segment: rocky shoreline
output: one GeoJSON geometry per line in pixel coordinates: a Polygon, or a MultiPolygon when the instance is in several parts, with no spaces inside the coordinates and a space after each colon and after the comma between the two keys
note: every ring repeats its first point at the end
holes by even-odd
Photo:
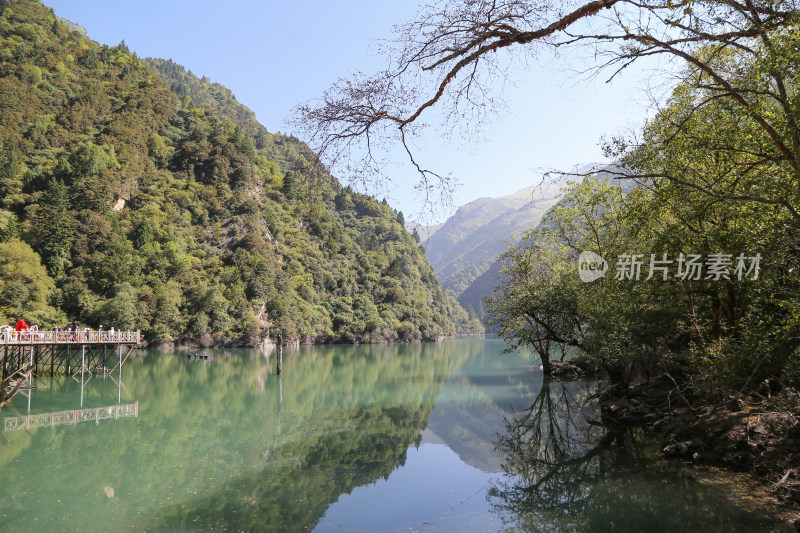
{"type": "MultiPolygon", "coordinates": [[[[175,339],[148,342],[141,344],[139,348],[148,348],[169,350],[174,349],[223,348],[272,348],[279,346],[279,341],[270,337],[265,337],[261,339],[249,339],[242,337],[227,337],[219,335],[213,336],[205,334],[199,337],[175,340],[175,339]]],[[[346,344],[390,344],[399,343],[404,344],[420,342],[440,342],[446,339],[457,339],[484,338],[486,334],[472,333],[470,334],[459,334],[444,336],[429,337],[413,340],[391,339],[383,339],[379,341],[363,342],[356,340],[345,340],[335,337],[314,338],[310,337],[299,339],[284,340],[283,346],[346,344]]]]}
{"type": "MultiPolygon", "coordinates": [[[[679,390],[668,376],[662,376],[625,387],[609,386],[599,394],[603,425],[610,428],[641,427],[661,443],[662,453],[667,457],[685,460],[699,466],[708,466],[745,474],[759,485],[756,496],[779,505],[784,518],[800,532],[800,391],[788,390],[764,397],[755,394],[748,398],[729,397],[715,404],[704,402],[702,398],[689,396],[679,390]]],[[[567,380],[595,377],[602,379],[600,371],[580,358],[566,363],[552,362],[552,379],[567,380]]]]}
{"type": "Polygon", "coordinates": [[[786,391],[774,396],[744,399],[731,397],[717,404],[705,404],[696,398],[686,398],[666,377],[630,387],[626,389],[609,388],[601,396],[603,423],[611,427],[640,426],[661,442],[663,453],[669,457],[685,459],[699,465],[709,465],[747,474],[759,482],[763,489],[760,496],[778,503],[785,508],[788,519],[800,532],[800,392],[786,391]]]}

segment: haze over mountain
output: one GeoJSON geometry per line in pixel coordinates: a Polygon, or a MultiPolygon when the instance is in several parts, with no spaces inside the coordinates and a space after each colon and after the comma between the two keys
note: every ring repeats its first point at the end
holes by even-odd
{"type": "Polygon", "coordinates": [[[414,231],[416,231],[418,236],[423,243],[427,241],[430,237],[432,235],[442,227],[444,223],[440,223],[431,225],[423,225],[419,223],[415,222],[411,222],[406,224],[407,229],[413,234],[414,231]]]}
{"type": "MultiPolygon", "coordinates": [[[[438,229],[424,228],[418,230],[421,236],[424,230],[430,232],[430,237],[423,241],[428,259],[444,289],[466,309],[485,322],[487,318],[482,298],[492,294],[502,265],[498,261],[499,255],[520,238],[523,232],[538,225],[547,211],[559,201],[561,188],[569,181],[581,181],[584,175],[596,169],[612,168],[596,164],[589,164],[577,169],[574,174],[563,174],[538,184],[530,186],[510,195],[496,198],[481,198],[464,205],[438,229]]],[[[604,176],[602,171],[595,175],[604,176]]]]}
{"type": "MultiPolygon", "coordinates": [[[[566,178],[553,180],[529,186],[513,194],[497,198],[481,198],[464,205],[437,230],[433,231],[428,239],[423,241],[428,259],[443,287],[452,296],[458,298],[473,282],[487,271],[495,260],[514,240],[514,236],[529,228],[537,225],[546,211],[557,201],[559,191],[566,178]]],[[[477,301],[471,301],[474,311],[481,317],[481,303],[479,297],[477,301]]]]}

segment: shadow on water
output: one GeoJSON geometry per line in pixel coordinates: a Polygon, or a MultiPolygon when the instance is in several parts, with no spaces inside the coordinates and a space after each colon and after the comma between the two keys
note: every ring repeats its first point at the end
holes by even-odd
{"type": "Polygon", "coordinates": [[[548,531],[603,532],[648,531],[790,531],[787,525],[766,515],[762,504],[748,500],[732,501],[730,494],[702,484],[672,461],[662,458],[654,442],[638,428],[609,430],[598,423],[599,409],[594,394],[597,384],[589,382],[557,383],[545,378],[539,392],[529,407],[506,419],[504,428],[496,442],[506,476],[496,481],[490,489],[487,498],[494,512],[498,514],[508,531],[548,531]]]}

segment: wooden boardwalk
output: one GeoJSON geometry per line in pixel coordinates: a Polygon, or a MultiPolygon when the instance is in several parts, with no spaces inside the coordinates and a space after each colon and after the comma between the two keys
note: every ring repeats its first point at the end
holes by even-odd
{"type": "Polygon", "coordinates": [[[7,330],[0,332],[0,345],[19,346],[62,344],[130,344],[137,345],[140,341],[140,331],[85,330],[74,332],[63,330],[29,331],[19,331],[7,330]]]}
{"type": "Polygon", "coordinates": [[[140,331],[82,330],[77,331],[59,330],[35,331],[14,331],[8,328],[0,331],[0,380],[8,376],[27,365],[32,365],[35,375],[89,373],[101,372],[106,373],[112,372],[123,364],[132,351],[141,341],[140,331]]]}

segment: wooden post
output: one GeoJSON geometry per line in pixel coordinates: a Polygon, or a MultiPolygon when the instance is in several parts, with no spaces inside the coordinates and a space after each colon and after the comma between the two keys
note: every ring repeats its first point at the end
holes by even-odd
{"type": "Polygon", "coordinates": [[[282,372],[282,343],[279,347],[279,352],[277,362],[277,375],[281,376],[282,372]]]}
{"type": "Polygon", "coordinates": [[[121,350],[122,350],[121,343],[119,346],[119,361],[118,384],[118,406],[121,400],[121,375],[122,363],[123,365],[121,350]]]}
{"type": "Polygon", "coordinates": [[[81,388],[80,407],[82,410],[83,406],[84,386],[84,374],[83,365],[84,367],[83,360],[83,356],[82,358],[81,379],[81,388]]]}

